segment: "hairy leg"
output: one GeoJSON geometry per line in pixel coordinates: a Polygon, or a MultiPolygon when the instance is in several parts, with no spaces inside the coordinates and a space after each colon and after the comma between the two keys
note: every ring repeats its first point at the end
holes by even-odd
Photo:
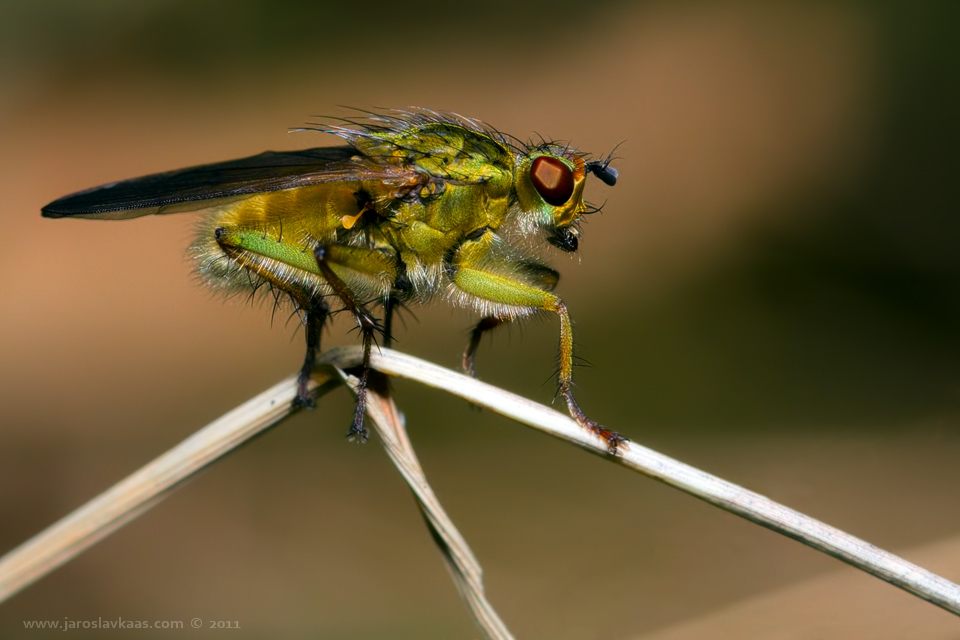
{"type": "Polygon", "coordinates": [[[328,247],[321,245],[315,249],[314,254],[321,273],[348,311],[352,313],[361,331],[363,351],[360,380],[357,390],[357,405],[348,438],[364,442],[368,437],[364,425],[364,417],[366,405],[366,390],[369,378],[369,364],[370,352],[375,332],[384,332],[373,315],[357,300],[355,295],[342,279],[331,268],[328,258],[328,247]]]}
{"type": "Polygon", "coordinates": [[[298,375],[298,393],[292,404],[313,409],[315,403],[308,393],[308,386],[312,371],[315,365],[320,346],[322,329],[329,314],[329,305],[321,298],[316,298],[303,310],[305,315],[304,319],[306,339],[306,353],[302,367],[298,375]]]}
{"type": "MultiPolygon", "coordinates": [[[[620,447],[628,440],[617,433],[602,426],[585,415],[575,398],[572,387],[573,351],[572,323],[566,307],[559,297],[550,292],[531,285],[519,279],[514,279],[475,268],[467,264],[459,264],[454,277],[455,285],[464,292],[482,299],[509,305],[553,312],[559,316],[560,324],[558,391],[564,398],[571,416],[583,427],[603,439],[611,455],[615,455],[620,447]]],[[[473,335],[477,341],[487,329],[481,321],[473,335]]],[[[469,364],[468,359],[471,350],[469,346],[464,358],[465,366],[469,364]]]]}
{"type": "Polygon", "coordinates": [[[483,335],[508,321],[492,316],[488,316],[481,319],[473,329],[471,335],[468,345],[464,352],[462,360],[462,367],[465,373],[475,378],[477,377],[474,364],[476,353],[483,335]]]}

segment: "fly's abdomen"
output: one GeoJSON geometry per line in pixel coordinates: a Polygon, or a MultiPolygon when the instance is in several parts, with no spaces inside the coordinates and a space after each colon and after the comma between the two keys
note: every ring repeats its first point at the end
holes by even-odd
{"type": "MultiPolygon", "coordinates": [[[[302,302],[316,295],[328,295],[331,291],[317,264],[315,249],[335,243],[338,230],[353,228],[362,218],[369,204],[357,182],[341,182],[261,194],[213,209],[198,228],[198,237],[192,248],[199,274],[203,280],[217,289],[235,291],[256,288],[265,282],[302,302]]],[[[331,268],[359,292],[378,297],[388,293],[396,262],[383,252],[367,250],[361,258],[351,252],[352,247],[338,247],[331,257],[331,268]]]]}

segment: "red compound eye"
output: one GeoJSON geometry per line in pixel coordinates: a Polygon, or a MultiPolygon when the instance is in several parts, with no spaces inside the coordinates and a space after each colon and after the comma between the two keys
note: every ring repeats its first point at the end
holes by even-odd
{"type": "Polygon", "coordinates": [[[573,172],[568,166],[558,159],[546,156],[539,156],[532,164],[530,175],[532,181],[537,191],[548,204],[558,206],[565,204],[570,198],[574,190],[574,183],[573,172]]]}

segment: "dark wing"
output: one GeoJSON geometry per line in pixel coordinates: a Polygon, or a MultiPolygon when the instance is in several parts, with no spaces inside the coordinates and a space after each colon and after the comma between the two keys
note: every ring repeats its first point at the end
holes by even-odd
{"type": "Polygon", "coordinates": [[[80,217],[115,219],[131,218],[156,213],[169,213],[195,210],[244,198],[257,193],[297,188],[306,185],[343,180],[376,177],[380,168],[390,174],[392,169],[375,167],[367,160],[353,158],[359,154],[353,147],[343,146],[318,148],[289,152],[268,152],[242,159],[198,166],[121,181],[78,192],[56,200],[42,209],[43,216],[51,218],[80,217]]]}

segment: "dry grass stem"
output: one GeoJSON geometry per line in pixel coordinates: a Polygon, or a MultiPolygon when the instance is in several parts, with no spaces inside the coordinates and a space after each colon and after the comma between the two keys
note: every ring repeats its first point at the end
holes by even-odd
{"type": "MultiPolygon", "coordinates": [[[[604,442],[581,429],[574,421],[552,409],[433,364],[386,348],[372,354],[371,367],[381,373],[412,379],[459,396],[582,447],[609,460],[652,477],[721,508],[797,540],[882,579],[960,616],[960,586],[868,543],[750,491],[632,442],[616,457],[608,455],[604,442]]],[[[252,437],[279,422],[292,412],[290,405],[296,391],[294,378],[290,378],[227,414],[54,525],[0,558],[0,602],[33,582],[151,507],[187,478],[252,437]]],[[[384,385],[382,391],[373,390],[367,410],[392,459],[410,485],[464,597],[489,637],[498,639],[511,637],[483,596],[480,566],[442,509],[426,481],[404,431],[399,415],[384,385]]],[[[330,367],[319,367],[314,376],[314,393],[319,395],[340,384],[331,366],[341,371],[361,364],[362,350],[357,346],[326,351],[321,361],[330,367]]],[[[627,430],[631,434],[643,433],[641,429],[627,430]]]]}
{"type": "MultiPolygon", "coordinates": [[[[588,433],[568,417],[550,408],[485,383],[402,353],[385,349],[371,356],[371,367],[386,374],[412,379],[459,396],[552,435],[576,444],[611,461],[633,469],[737,515],[794,539],[839,559],[955,614],[960,616],[960,586],[944,578],[864,541],[758,494],[635,443],[631,443],[616,457],[609,456],[603,440],[588,433]]],[[[329,350],[325,355],[325,361],[341,368],[354,366],[360,362],[360,350],[354,347],[329,350]]],[[[642,433],[642,429],[617,429],[628,434],[642,433]]]]}
{"type": "MultiPolygon", "coordinates": [[[[291,404],[296,392],[296,378],[291,377],[250,400],[206,426],[170,450],[89,502],[0,558],[0,603],[126,524],[162,500],[180,483],[258,434],[275,425],[293,412],[291,404]]],[[[331,370],[317,372],[313,394],[318,396],[341,385],[331,370]]]]}
{"type": "MultiPolygon", "coordinates": [[[[512,636],[486,598],[482,580],[482,569],[465,541],[439,502],[428,482],[406,433],[404,422],[392,399],[387,377],[372,371],[367,396],[367,415],[380,437],[389,456],[413,492],[433,537],[441,551],[457,587],[478,624],[490,640],[514,640],[512,636]]],[[[357,379],[345,375],[344,380],[351,388],[355,388],[357,379]]]]}

